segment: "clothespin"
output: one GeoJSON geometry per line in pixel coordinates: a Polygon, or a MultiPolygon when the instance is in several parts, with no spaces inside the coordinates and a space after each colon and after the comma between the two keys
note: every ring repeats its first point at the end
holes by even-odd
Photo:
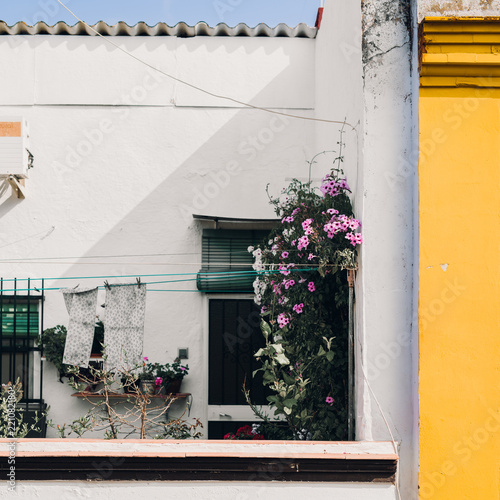
{"type": "Polygon", "coordinates": [[[104,282],[104,286],[109,290],[111,290],[111,287],[107,280],[105,281],[104,282]]]}
{"type": "Polygon", "coordinates": [[[139,276],[137,279],[136,277],[137,284],[140,289],[141,284],[141,280],[139,276]]]}

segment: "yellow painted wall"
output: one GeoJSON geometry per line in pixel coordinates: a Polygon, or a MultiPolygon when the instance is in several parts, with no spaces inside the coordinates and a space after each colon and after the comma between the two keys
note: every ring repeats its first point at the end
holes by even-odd
{"type": "Polygon", "coordinates": [[[420,408],[420,470],[419,483],[420,499],[472,500],[500,500],[500,219],[500,96],[495,89],[465,89],[422,88],[419,107],[420,147],[419,176],[419,386],[420,408]]]}

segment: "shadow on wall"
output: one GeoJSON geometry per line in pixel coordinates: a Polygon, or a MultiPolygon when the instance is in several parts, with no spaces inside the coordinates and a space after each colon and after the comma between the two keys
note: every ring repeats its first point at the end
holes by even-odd
{"type": "MultiPolygon", "coordinates": [[[[85,203],[67,198],[67,204],[79,203],[80,209],[73,213],[69,226],[81,227],[83,232],[91,226],[98,241],[62,276],[143,274],[196,272],[200,269],[201,251],[201,229],[192,219],[192,213],[238,217],[275,217],[265,190],[270,182],[270,191],[275,195],[286,185],[285,178],[307,175],[307,161],[311,157],[315,126],[314,122],[283,117],[256,110],[227,108],[150,107],[138,106],[119,110],[117,114],[108,108],[87,107],[79,111],[78,120],[71,125],[75,127],[107,119],[116,124],[111,132],[102,131],[102,141],[91,146],[91,151],[74,164],[60,162],[55,170],[58,180],[46,195],[47,199],[79,190],[85,203]],[[94,261],[84,258],[92,255],[132,255],[128,258],[94,259],[100,264],[88,265],[94,261]],[[130,200],[139,188],[145,195],[131,207],[130,200]],[[143,254],[174,254],[169,256],[147,257],[133,256],[143,254]],[[88,215],[89,207],[97,211],[99,220],[88,215]],[[108,217],[115,223],[107,230],[108,217]]],[[[199,338],[203,315],[200,293],[151,293],[148,298],[146,332],[144,352],[163,352],[167,341],[190,334],[199,338]]],[[[195,281],[160,284],[153,288],[196,290],[195,281]]],[[[52,109],[53,119],[64,121],[66,108],[52,109]]],[[[276,87],[274,79],[261,93],[276,87]]],[[[312,116],[313,111],[300,111],[305,116],[312,116]]],[[[55,282],[55,286],[67,286],[67,282],[55,282]]],[[[60,248],[58,254],[66,255],[64,248],[60,248]]],[[[77,152],[77,142],[70,147],[77,152]]],[[[173,358],[175,353],[173,348],[168,355],[173,358]]],[[[51,162],[46,156],[41,162],[51,162]]],[[[90,133],[86,142],[92,143],[90,133]]],[[[73,229],[67,233],[71,239],[73,229]]],[[[149,281],[162,281],[161,277],[149,281]]]]}

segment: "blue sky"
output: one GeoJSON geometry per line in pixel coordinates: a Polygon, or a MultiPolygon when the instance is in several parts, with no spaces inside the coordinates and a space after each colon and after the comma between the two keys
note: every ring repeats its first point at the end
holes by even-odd
{"type": "MultiPolygon", "coordinates": [[[[322,0],[61,0],[73,11],[86,22],[94,23],[102,19],[110,25],[122,20],[132,25],[139,21],[144,21],[151,25],[161,21],[173,25],[182,20],[191,25],[199,21],[204,21],[213,26],[221,22],[233,26],[243,21],[252,27],[261,22],[274,26],[281,22],[294,26],[301,22],[314,26],[317,10],[322,0]]],[[[20,20],[30,24],[42,20],[52,25],[61,20],[73,25],[77,21],[54,0],[0,0],[0,19],[11,25],[20,20]]]]}

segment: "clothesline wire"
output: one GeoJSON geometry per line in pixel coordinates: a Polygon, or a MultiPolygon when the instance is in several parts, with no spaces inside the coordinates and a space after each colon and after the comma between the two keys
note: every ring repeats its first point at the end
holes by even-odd
{"type": "MultiPolygon", "coordinates": [[[[27,279],[23,278],[19,279],[2,279],[1,282],[24,281],[30,281],[30,283],[34,281],[56,281],[69,279],[73,280],[94,279],[129,278],[171,276],[185,276],[194,275],[197,277],[181,279],[144,282],[139,283],[142,285],[150,285],[171,283],[196,281],[199,276],[224,276],[231,275],[235,278],[243,278],[252,277],[256,274],[267,274],[281,272],[275,268],[273,270],[249,271],[230,271],[226,272],[222,271],[174,274],[144,275],[110,276],[65,277],[57,278],[49,278],[27,279]]],[[[24,288],[0,289],[1,293],[9,292],[42,291],[62,290],[66,287],[37,287],[33,286],[29,288],[24,288]]],[[[307,272],[317,270],[310,267],[303,269],[288,269],[289,272],[307,272]]],[[[110,286],[129,286],[136,285],[136,283],[120,283],[116,284],[110,284],[110,286]]],[[[156,290],[152,289],[151,291],[182,291],[180,290],[156,290]]],[[[183,290],[186,291],[199,291],[197,290],[183,290]]],[[[106,287],[97,287],[102,289],[106,287]]]]}
{"type": "MultiPolygon", "coordinates": [[[[73,265],[122,265],[145,266],[151,265],[172,266],[201,266],[204,264],[200,262],[185,262],[181,263],[163,262],[96,262],[72,262],[44,261],[40,262],[34,261],[29,261],[29,264],[43,264],[45,265],[50,264],[73,265]]],[[[232,267],[248,267],[251,263],[219,262],[217,264],[221,266],[232,267]]],[[[20,261],[0,261],[0,264],[18,264],[23,263],[20,261]]],[[[304,266],[308,268],[309,264],[294,263],[294,266],[304,266]]],[[[273,266],[274,264],[261,263],[264,266],[273,266]]]]}
{"type": "MultiPolygon", "coordinates": [[[[205,275],[226,275],[264,273],[273,273],[281,271],[277,269],[255,271],[254,270],[236,271],[226,271],[222,270],[216,271],[206,271],[182,273],[170,273],[148,274],[115,275],[82,276],[60,277],[27,278],[3,278],[0,280],[4,282],[35,281],[48,281],[71,280],[96,279],[129,278],[159,277],[180,276],[205,275]]],[[[291,268],[287,271],[294,272],[316,270],[317,268],[309,266],[309,267],[302,269],[295,269],[291,268]]]]}
{"type": "Polygon", "coordinates": [[[226,100],[249,108],[287,117],[319,122],[339,124],[345,124],[352,128],[351,129],[357,133],[356,127],[345,121],[340,121],[316,118],[290,114],[281,112],[266,108],[259,107],[231,97],[217,94],[180,79],[170,74],[163,71],[149,63],[127,51],[120,46],[109,39],[109,37],[104,36],[91,26],[81,19],[78,16],[59,0],[56,1],[76,19],[104,40],[122,52],[155,71],[175,81],[213,97],[226,100]]]}
{"type": "MultiPolygon", "coordinates": [[[[148,289],[148,293],[151,292],[193,292],[200,293],[200,290],[196,289],[148,289]]],[[[250,293],[254,294],[254,290],[203,290],[203,293],[250,293]]],[[[43,288],[19,289],[15,290],[17,291],[52,291],[58,291],[64,289],[60,287],[45,287],[43,288]]],[[[105,286],[96,287],[102,290],[106,288],[105,286]]],[[[13,290],[5,290],[3,292],[11,291],[15,291],[13,290]]],[[[116,286],[115,284],[110,286],[116,286]]]]}

